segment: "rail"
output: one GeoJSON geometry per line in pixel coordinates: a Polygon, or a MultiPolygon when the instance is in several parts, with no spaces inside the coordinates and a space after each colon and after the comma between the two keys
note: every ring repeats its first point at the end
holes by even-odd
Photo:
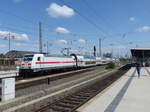
{"type": "Polygon", "coordinates": [[[49,101],[48,105],[44,106],[37,110],[33,111],[34,112],[43,112],[47,111],[64,112],[76,112],[77,107],[78,108],[89,100],[95,96],[100,92],[110,85],[123,75],[128,69],[126,70],[121,70],[120,68],[120,70],[108,76],[104,76],[106,77],[102,79],[91,85],[86,88],[80,90],[59,100],[55,101],[57,102],[51,103],[49,101]]]}

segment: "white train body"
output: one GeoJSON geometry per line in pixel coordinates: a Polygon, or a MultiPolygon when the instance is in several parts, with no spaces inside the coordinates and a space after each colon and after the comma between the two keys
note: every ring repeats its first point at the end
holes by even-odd
{"type": "Polygon", "coordinates": [[[77,59],[77,63],[78,67],[85,67],[92,66],[96,66],[96,58],[93,56],[86,56],[88,55],[80,56],[78,54],[77,59]]]}
{"type": "Polygon", "coordinates": [[[76,62],[74,58],[75,57],[70,56],[68,57],[64,56],[66,57],[57,56],[57,57],[52,56],[54,57],[50,56],[46,56],[43,54],[36,54],[32,55],[25,55],[21,64],[21,65],[20,69],[25,70],[33,70],[31,71],[36,72],[46,70],[52,69],[65,68],[74,67],[76,66],[76,62]]]}
{"type": "Polygon", "coordinates": [[[19,72],[36,72],[49,70],[56,69],[64,69],[68,68],[85,67],[94,66],[99,65],[106,64],[107,60],[103,60],[99,57],[89,56],[84,55],[83,57],[83,55],[79,55],[73,54],[70,56],[47,56],[43,54],[34,54],[32,55],[25,55],[23,59],[22,58],[22,62],[19,70],[21,71],[19,72]]]}
{"type": "Polygon", "coordinates": [[[85,56],[75,55],[75,54],[71,56],[47,56],[43,54],[35,54],[31,55],[25,55],[23,59],[22,60],[21,66],[20,67],[20,71],[24,71],[24,72],[28,71],[31,72],[31,71],[35,72],[48,70],[55,69],[68,68],[81,67],[96,66],[96,58],[92,56],[85,56]]]}
{"type": "Polygon", "coordinates": [[[102,58],[100,57],[96,57],[96,65],[102,65],[103,63],[102,58]]]}

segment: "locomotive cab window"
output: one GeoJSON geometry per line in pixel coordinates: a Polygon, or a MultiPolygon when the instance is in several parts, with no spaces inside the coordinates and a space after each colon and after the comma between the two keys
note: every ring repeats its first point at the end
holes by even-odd
{"type": "Polygon", "coordinates": [[[39,58],[38,56],[37,61],[40,61],[40,57],[39,58]]]}
{"type": "Polygon", "coordinates": [[[25,57],[24,55],[23,61],[32,61],[33,57],[33,55],[26,55],[25,57]]]}

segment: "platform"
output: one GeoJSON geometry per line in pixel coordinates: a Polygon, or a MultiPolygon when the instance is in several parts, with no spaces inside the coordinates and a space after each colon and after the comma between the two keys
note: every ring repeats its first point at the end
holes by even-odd
{"type": "Polygon", "coordinates": [[[18,76],[18,71],[14,70],[9,70],[11,71],[0,71],[0,79],[8,77],[14,77],[18,76]]]}
{"type": "Polygon", "coordinates": [[[137,73],[135,70],[135,68],[132,68],[122,77],[109,87],[99,94],[92,99],[77,110],[77,112],[150,112],[150,68],[143,68],[145,67],[141,68],[141,77],[139,78],[137,77],[137,73]]]}

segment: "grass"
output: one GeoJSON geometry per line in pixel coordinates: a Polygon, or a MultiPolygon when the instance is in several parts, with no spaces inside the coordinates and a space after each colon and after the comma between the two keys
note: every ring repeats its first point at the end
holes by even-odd
{"type": "Polygon", "coordinates": [[[115,69],[116,68],[116,64],[113,62],[109,62],[106,67],[106,69],[115,69]]]}

